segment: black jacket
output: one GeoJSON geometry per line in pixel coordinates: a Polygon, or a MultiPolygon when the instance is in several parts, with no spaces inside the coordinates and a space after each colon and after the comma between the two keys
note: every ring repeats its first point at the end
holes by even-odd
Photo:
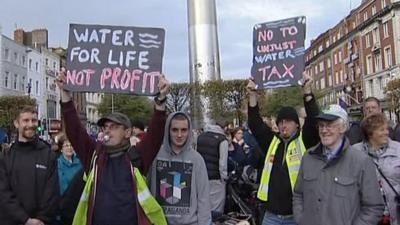
{"type": "Polygon", "coordinates": [[[39,219],[45,223],[50,224],[57,208],[59,192],[57,166],[56,154],[51,150],[49,145],[40,139],[37,139],[31,142],[17,142],[12,145],[9,151],[0,154],[0,220],[2,225],[17,225],[24,224],[28,218],[35,218],[39,219]]]}
{"type": "MultiPolygon", "coordinates": [[[[285,144],[282,140],[278,147],[272,169],[270,178],[269,187],[268,201],[266,204],[266,209],[273,213],[281,215],[288,215],[292,214],[292,192],[286,160],[284,164],[281,163],[284,157],[285,144]]],[[[279,139],[279,134],[273,132],[271,128],[264,123],[260,115],[258,104],[257,106],[248,108],[248,124],[259,145],[266,155],[270,144],[276,135],[279,139]]],[[[302,131],[302,139],[307,149],[319,143],[319,138],[318,131],[316,127],[316,117],[319,113],[319,109],[314,97],[308,102],[304,102],[304,104],[307,116],[302,131]]],[[[292,139],[299,137],[300,132],[297,132],[292,139]]],[[[259,168],[261,172],[263,168],[259,168]]]]}

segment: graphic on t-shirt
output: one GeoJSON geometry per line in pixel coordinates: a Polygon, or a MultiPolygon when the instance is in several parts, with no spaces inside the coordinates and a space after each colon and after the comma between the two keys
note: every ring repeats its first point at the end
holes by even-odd
{"type": "Polygon", "coordinates": [[[157,193],[156,197],[158,202],[163,206],[167,214],[185,214],[189,213],[190,202],[191,184],[193,165],[192,163],[182,162],[173,162],[161,160],[157,160],[157,170],[156,175],[158,184],[157,185],[157,193]]]}

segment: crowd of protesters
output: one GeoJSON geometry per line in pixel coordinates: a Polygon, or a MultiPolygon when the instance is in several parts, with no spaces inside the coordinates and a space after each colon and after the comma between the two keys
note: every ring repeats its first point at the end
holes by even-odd
{"type": "Polygon", "coordinates": [[[273,122],[263,120],[260,113],[260,106],[258,100],[259,93],[253,80],[248,80],[248,120],[244,127],[235,127],[223,121],[207,124],[201,129],[194,129],[186,112],[166,113],[165,104],[169,89],[169,82],[161,75],[158,87],[160,91],[154,102],[154,112],[147,128],[142,121],[131,120],[124,114],[115,112],[101,118],[96,124],[102,129],[95,139],[90,136],[80,122],[70,92],[64,89],[65,78],[62,70],[56,82],[61,92],[61,108],[66,132],[58,135],[51,144],[39,139],[36,130],[38,123],[36,108],[27,106],[21,109],[13,122],[18,134],[15,142],[0,153],[0,224],[9,225],[62,225],[134,225],[138,224],[209,225],[218,217],[226,213],[227,181],[238,168],[251,168],[251,172],[257,171],[252,181],[258,185],[255,190],[258,201],[257,223],[264,225],[284,225],[288,224],[311,225],[336,225],[340,224],[367,225],[387,224],[396,225],[400,223],[400,148],[400,128],[389,129],[389,123],[380,106],[378,99],[372,97],[365,99],[362,120],[350,123],[350,116],[337,104],[320,109],[311,88],[313,80],[304,74],[303,97],[306,116],[303,122],[296,109],[289,106],[282,106],[273,122]]]}

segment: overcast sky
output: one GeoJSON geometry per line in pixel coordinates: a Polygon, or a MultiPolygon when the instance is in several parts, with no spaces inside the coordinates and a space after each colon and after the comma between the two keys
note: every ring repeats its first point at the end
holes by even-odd
{"type": "MultiPolygon", "coordinates": [[[[49,47],[67,47],[69,23],[97,24],[110,25],[156,27],[163,27],[166,31],[166,37],[163,70],[170,80],[174,82],[189,81],[187,8],[186,0],[118,0],[112,1],[108,0],[34,0],[1,0],[0,15],[0,25],[4,35],[13,38],[13,32],[16,27],[29,31],[36,28],[47,28],[49,32],[49,47]]],[[[304,15],[307,19],[306,47],[308,47],[311,39],[315,38],[321,33],[332,27],[349,14],[351,8],[356,8],[362,0],[222,0],[216,0],[217,6],[218,29],[222,79],[245,78],[249,77],[252,60],[252,29],[255,24],[275,20],[304,15]]]]}

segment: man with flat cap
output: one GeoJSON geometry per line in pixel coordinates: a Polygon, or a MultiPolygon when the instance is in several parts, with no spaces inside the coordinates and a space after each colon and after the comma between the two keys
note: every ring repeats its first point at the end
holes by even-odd
{"type": "Polygon", "coordinates": [[[165,101],[169,89],[169,85],[163,74],[160,78],[158,86],[160,93],[156,98],[155,110],[145,139],[132,148],[129,141],[131,136],[132,126],[130,119],[124,114],[116,112],[100,119],[97,124],[101,127],[104,137],[102,141],[95,142],[88,134],[79,121],[77,112],[71,99],[70,93],[64,89],[65,77],[64,71],[61,71],[61,76],[56,80],[61,92],[62,112],[64,117],[67,135],[83,164],[86,174],[86,185],[83,192],[75,215],[73,224],[98,225],[139,225],[156,224],[167,225],[162,209],[148,189],[145,180],[142,174],[146,174],[162,143],[166,119],[165,110],[165,101]]]}
{"type": "Polygon", "coordinates": [[[318,143],[318,134],[314,124],[316,124],[315,117],[318,115],[319,111],[315,98],[311,91],[312,79],[304,73],[303,78],[305,82],[303,89],[305,110],[307,114],[303,128],[301,130],[297,111],[292,107],[286,106],[281,108],[277,116],[277,125],[280,132],[276,133],[269,126],[264,123],[260,115],[257,100],[256,84],[250,79],[247,88],[249,94],[248,123],[250,129],[254,135],[259,145],[266,155],[263,167],[260,171],[262,171],[259,189],[256,196],[264,203],[265,212],[262,225],[282,225],[295,224],[292,209],[292,195],[302,157],[305,153],[306,149],[318,143]]]}

